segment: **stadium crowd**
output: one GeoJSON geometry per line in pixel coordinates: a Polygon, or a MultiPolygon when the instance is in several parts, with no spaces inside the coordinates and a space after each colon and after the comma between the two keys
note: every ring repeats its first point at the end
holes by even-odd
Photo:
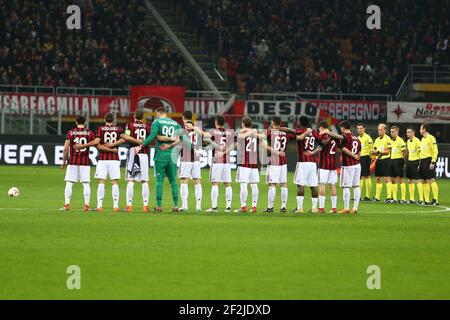
{"type": "Polygon", "coordinates": [[[172,5],[177,6],[183,17],[185,27],[199,36],[209,54],[225,57],[228,62],[228,74],[232,78],[231,88],[235,88],[235,73],[244,77],[247,92],[305,91],[359,93],[395,93],[406,74],[409,64],[450,64],[449,33],[449,2],[444,0],[428,0],[411,2],[406,0],[386,1],[377,2],[382,12],[382,29],[378,31],[368,30],[366,26],[366,10],[370,1],[359,0],[325,1],[295,0],[250,0],[246,1],[230,0],[172,0],[172,5]]]}
{"type": "Polygon", "coordinates": [[[58,1],[4,0],[0,12],[0,84],[52,86],[99,87],[124,88],[134,84],[176,85],[180,84],[196,90],[203,88],[201,83],[190,75],[190,71],[180,54],[165,43],[164,38],[144,23],[145,9],[138,0],[122,1],[117,0],[111,1],[72,1],[72,4],[79,4],[82,9],[81,30],[69,31],[66,26],[66,18],[67,1],[58,1]]]}

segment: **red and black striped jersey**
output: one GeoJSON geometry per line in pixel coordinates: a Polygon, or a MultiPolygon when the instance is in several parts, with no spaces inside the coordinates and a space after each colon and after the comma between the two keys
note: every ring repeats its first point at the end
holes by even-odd
{"type": "MultiPolygon", "coordinates": [[[[96,138],[100,138],[100,144],[104,144],[113,143],[117,142],[119,140],[122,133],[123,132],[121,127],[116,126],[112,125],[112,126],[105,125],[98,128],[96,138]]],[[[117,153],[108,152],[104,152],[100,151],[99,154],[99,160],[119,160],[119,157],[117,153]]]]}
{"type": "Polygon", "coordinates": [[[75,144],[87,144],[95,139],[94,133],[90,130],[86,128],[78,128],[78,127],[68,131],[65,139],[70,141],[69,165],[87,166],[90,165],[89,158],[89,148],[77,150],[74,147],[75,144]]]}
{"type": "MultiPolygon", "coordinates": [[[[354,154],[359,154],[361,151],[361,143],[358,137],[354,136],[350,133],[345,133],[344,135],[343,133],[344,139],[341,144],[341,149],[345,148],[352,152],[354,154]]],[[[356,165],[360,163],[360,160],[356,160],[356,159],[352,157],[347,155],[343,152],[342,153],[342,166],[351,166],[356,165]]]]}
{"type": "MultiPolygon", "coordinates": [[[[272,129],[267,131],[267,140],[272,149],[279,152],[286,152],[288,141],[296,138],[296,136],[277,129],[272,129]]],[[[283,165],[287,164],[287,159],[285,155],[283,156],[274,153],[270,155],[269,165],[283,165]]]]}
{"type": "MultiPolygon", "coordinates": [[[[136,122],[131,122],[127,124],[126,129],[126,133],[130,136],[138,140],[144,141],[150,134],[150,124],[148,123],[144,123],[140,121],[134,121],[136,122]]],[[[148,154],[149,149],[147,148],[149,147],[143,147],[139,153],[142,154],[148,154]]],[[[137,145],[133,143],[130,143],[130,147],[136,147],[137,145]]]]}
{"type": "Polygon", "coordinates": [[[258,168],[259,159],[258,155],[259,155],[259,138],[250,136],[245,138],[237,138],[238,145],[237,156],[237,165],[248,168],[258,168]]]}
{"type": "Polygon", "coordinates": [[[319,136],[320,138],[320,143],[322,147],[322,149],[320,152],[320,162],[319,167],[320,169],[329,170],[335,170],[337,169],[336,160],[336,153],[337,149],[340,144],[340,140],[338,140],[333,138],[326,144],[321,143],[330,138],[330,136],[326,134],[324,134],[319,136]]]}
{"type": "Polygon", "coordinates": [[[227,130],[224,128],[215,128],[210,131],[212,136],[210,140],[214,141],[217,146],[214,147],[212,153],[212,159],[213,163],[230,163],[230,158],[229,154],[223,154],[223,156],[216,156],[217,152],[225,152],[228,148],[232,147],[235,141],[235,136],[233,130],[227,130]]]}
{"type": "MultiPolygon", "coordinates": [[[[317,132],[313,130],[311,134],[307,136],[306,136],[304,140],[297,140],[297,162],[317,162],[316,158],[314,155],[310,156],[305,155],[306,150],[307,151],[313,151],[316,147],[318,143],[320,138],[317,132]]],[[[301,135],[307,130],[301,129],[297,129],[296,132],[296,136],[301,135]]]]}
{"type": "Polygon", "coordinates": [[[181,157],[181,161],[184,162],[190,162],[199,161],[199,156],[195,156],[195,150],[199,150],[201,148],[202,142],[201,135],[196,132],[192,129],[190,129],[184,128],[184,134],[190,139],[191,145],[185,144],[187,143],[182,143],[181,157]]]}

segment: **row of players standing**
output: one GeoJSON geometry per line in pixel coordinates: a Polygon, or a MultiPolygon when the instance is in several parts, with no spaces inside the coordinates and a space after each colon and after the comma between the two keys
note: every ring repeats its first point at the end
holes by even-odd
{"type": "MultiPolygon", "coordinates": [[[[336,161],[336,149],[341,148],[343,154],[342,165],[341,185],[344,189],[344,209],[341,213],[349,213],[350,188],[354,188],[355,198],[353,212],[357,212],[359,200],[359,178],[361,171],[359,160],[361,145],[357,137],[352,135],[348,122],[341,123],[342,135],[330,132],[325,122],[319,125],[319,133],[309,128],[308,118],[300,117],[300,128],[296,130],[281,127],[281,120],[275,116],[266,135],[252,128],[252,121],[249,117],[242,118],[242,129],[237,136],[225,129],[223,116],[216,116],[214,130],[206,131],[193,125],[191,112],[187,111],[182,116],[187,135],[170,130],[158,137],[158,142],[165,143],[164,150],[172,149],[182,142],[179,136],[189,137],[189,152],[184,151],[181,161],[180,176],[182,180],[181,193],[183,205],[181,209],[186,211],[188,194],[187,179],[195,179],[196,210],[201,210],[202,197],[199,152],[203,139],[214,146],[210,177],[212,185],[211,192],[211,208],[206,211],[218,211],[219,183],[224,183],[226,191],[226,211],[230,211],[232,197],[230,151],[243,147],[238,162],[237,181],[241,183],[241,208],[235,211],[246,212],[247,184],[252,186],[252,212],[256,211],[258,192],[259,172],[258,151],[260,145],[271,153],[270,161],[267,167],[267,180],[269,184],[268,205],[266,212],[272,212],[277,186],[281,188],[281,211],[285,213],[288,195],[286,150],[288,141],[293,139],[297,140],[297,165],[294,181],[297,185],[297,207],[292,211],[303,212],[304,187],[312,187],[312,212],[324,211],[325,194],[324,185],[330,183],[332,194],[332,212],[336,212],[337,200],[334,186],[337,182],[336,161]],[[314,154],[320,152],[319,171],[314,154]],[[322,186],[318,191],[319,181],[322,186]],[[318,210],[316,204],[320,202],[318,210]],[[230,146],[229,141],[234,141],[230,146]]],[[[144,211],[148,211],[148,137],[151,125],[143,123],[143,113],[138,110],[135,115],[134,122],[128,123],[125,134],[120,127],[114,125],[112,115],[108,113],[105,118],[105,125],[98,128],[96,136],[84,127],[84,117],[78,117],[76,128],[68,132],[64,149],[63,168],[66,164],[68,152],[70,151],[69,164],[66,171],[65,210],[69,210],[73,183],[80,181],[84,185],[85,210],[89,210],[90,188],[89,146],[97,146],[100,153],[95,175],[99,182],[97,193],[97,210],[103,210],[103,204],[105,180],[109,177],[112,183],[113,209],[118,212],[120,168],[117,146],[127,141],[139,147],[138,151],[141,167],[140,175],[134,177],[127,175],[127,212],[132,210],[133,189],[134,181],[142,181],[142,193],[144,205],[144,211]]],[[[169,172],[161,172],[162,175],[167,175],[171,183],[175,209],[178,207],[178,190],[176,190],[176,178],[169,172]]],[[[159,205],[162,193],[157,200],[159,205]]]]}

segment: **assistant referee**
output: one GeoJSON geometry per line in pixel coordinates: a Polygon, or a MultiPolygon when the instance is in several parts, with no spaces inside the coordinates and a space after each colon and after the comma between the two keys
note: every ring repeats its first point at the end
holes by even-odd
{"type": "Polygon", "coordinates": [[[415,129],[412,127],[407,127],[407,150],[406,173],[406,178],[408,179],[409,189],[409,199],[406,203],[415,203],[415,186],[417,183],[417,187],[419,196],[419,203],[423,203],[423,187],[422,183],[419,179],[420,147],[421,143],[419,139],[415,136],[415,129]]]}
{"type": "Polygon", "coordinates": [[[391,138],[386,134],[387,128],[386,124],[382,123],[378,125],[378,132],[379,136],[375,141],[371,153],[378,157],[375,165],[376,189],[376,193],[375,198],[372,200],[376,202],[380,201],[382,189],[382,181],[384,178],[385,184],[386,182],[387,194],[386,203],[392,203],[393,201],[391,197],[392,192],[391,188],[390,169],[390,162],[391,138]]]}
{"type": "Polygon", "coordinates": [[[425,205],[438,205],[439,191],[438,186],[435,180],[436,173],[435,170],[435,165],[437,160],[438,154],[438,149],[436,140],[434,136],[429,133],[429,124],[423,124],[420,128],[420,132],[422,136],[421,143],[420,159],[419,170],[419,177],[422,181],[423,187],[425,205]],[[430,186],[433,194],[433,199],[430,204],[430,186]]]}
{"type": "Polygon", "coordinates": [[[373,145],[373,141],[371,137],[365,131],[365,125],[361,123],[357,125],[358,137],[361,143],[360,163],[361,165],[361,178],[360,183],[361,193],[365,181],[366,191],[365,197],[361,200],[366,201],[370,201],[371,193],[372,183],[370,175],[371,155],[370,155],[373,145]]]}

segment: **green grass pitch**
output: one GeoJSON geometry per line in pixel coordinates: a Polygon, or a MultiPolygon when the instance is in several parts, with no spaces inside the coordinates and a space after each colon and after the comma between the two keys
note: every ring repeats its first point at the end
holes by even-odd
{"type": "MultiPolygon", "coordinates": [[[[223,212],[212,214],[189,212],[176,214],[169,212],[172,204],[167,181],[165,186],[164,205],[166,212],[159,214],[145,214],[141,212],[141,193],[139,184],[135,188],[135,213],[112,213],[111,186],[106,187],[105,213],[85,212],[80,210],[82,203],[82,187],[75,184],[71,212],[65,213],[56,210],[63,205],[64,187],[64,171],[51,167],[24,167],[0,166],[0,299],[7,299],[439,299],[450,298],[450,213],[450,181],[439,181],[441,207],[424,207],[413,205],[362,203],[358,216],[274,214],[227,214],[223,212]],[[68,290],[66,286],[67,275],[66,270],[69,265],[78,265],[81,270],[81,290],[68,290]],[[381,290],[369,290],[366,285],[369,265],[378,265],[381,270],[381,290]],[[15,199],[7,198],[7,189],[12,186],[20,187],[22,195],[15,199]]],[[[207,170],[204,170],[204,210],[210,205],[210,184],[207,180],[207,170]]],[[[267,185],[260,183],[259,211],[267,206],[267,185]]],[[[289,184],[289,210],[295,206],[295,185],[289,184]]],[[[239,206],[239,185],[233,184],[234,209],[239,206]]],[[[121,192],[121,208],[125,203],[125,181],[120,182],[121,192]]],[[[97,184],[93,179],[91,205],[95,205],[97,184]]],[[[151,206],[154,207],[154,181],[151,181],[151,206]]],[[[306,209],[310,208],[309,190],[305,198],[306,209]]],[[[221,186],[220,204],[224,204],[224,190],[221,186]]],[[[277,210],[280,195],[277,190],[277,210]]],[[[193,198],[189,207],[195,208],[193,198]]],[[[195,194],[191,185],[190,195],[195,194]]]]}

